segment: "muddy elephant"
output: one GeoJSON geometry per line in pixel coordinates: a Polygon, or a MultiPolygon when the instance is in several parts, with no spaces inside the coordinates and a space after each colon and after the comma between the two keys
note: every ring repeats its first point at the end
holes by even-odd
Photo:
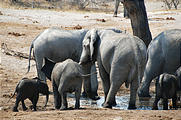
{"type": "Polygon", "coordinates": [[[49,97],[49,89],[46,83],[41,81],[39,80],[41,79],[37,78],[38,77],[32,79],[24,78],[18,82],[18,83],[16,87],[15,91],[13,95],[10,99],[13,97],[14,97],[15,93],[17,93],[16,98],[16,102],[14,108],[13,106],[13,111],[16,112],[18,112],[18,105],[21,100],[23,110],[27,110],[27,107],[25,105],[24,100],[28,98],[31,102],[32,102],[34,111],[36,111],[36,105],[38,101],[39,96],[39,92],[40,93],[44,95],[46,95],[46,101],[45,105],[46,107],[49,97]]]}
{"type": "Polygon", "coordinates": [[[146,47],[143,41],[137,37],[135,36],[130,35],[121,33],[117,33],[113,31],[109,30],[104,30],[100,31],[95,29],[93,29],[88,32],[87,33],[83,41],[83,49],[80,60],[80,64],[86,64],[90,62],[94,62],[97,61],[99,69],[99,72],[102,80],[104,91],[105,96],[105,100],[103,104],[103,107],[108,108],[112,108],[112,106],[116,105],[116,103],[115,96],[120,87],[124,82],[127,88],[128,86],[129,88],[129,84],[131,84],[130,89],[130,97],[128,109],[136,109],[136,104],[135,106],[137,90],[143,74],[146,63],[147,54],[146,51],[146,47]]]}
{"type": "Polygon", "coordinates": [[[68,92],[70,93],[75,92],[75,98],[76,100],[75,105],[75,109],[78,109],[80,106],[80,97],[82,85],[82,82],[83,78],[90,76],[90,74],[84,75],[82,66],[70,59],[64,60],[66,61],[56,63],[56,64],[51,61],[47,59],[45,60],[50,64],[45,64],[42,69],[42,70],[45,74],[47,77],[51,77],[53,90],[54,96],[54,100],[55,108],[58,109],[64,110],[68,108],[67,100],[66,96],[68,92]]]}
{"type": "Polygon", "coordinates": [[[160,99],[161,97],[163,100],[163,108],[164,110],[168,110],[168,99],[172,99],[173,107],[173,108],[177,109],[176,100],[177,102],[177,93],[179,86],[178,87],[179,83],[178,85],[179,82],[176,76],[171,74],[164,73],[162,74],[158,77],[156,79],[155,86],[156,96],[153,104],[153,108],[151,109],[156,110],[158,110],[158,105],[157,107],[158,102],[160,99]]]}
{"type": "Polygon", "coordinates": [[[174,29],[170,30],[167,30],[161,33],[156,37],[152,40],[148,47],[147,54],[148,52],[148,59],[144,73],[143,79],[142,80],[143,82],[141,87],[140,88],[138,93],[139,97],[150,97],[149,90],[150,84],[152,80],[153,79],[163,73],[167,73],[174,74],[177,69],[181,66],[180,57],[181,59],[181,29],[174,29]]]}
{"type": "MultiPolygon", "coordinates": [[[[56,28],[49,28],[36,37],[32,42],[30,49],[29,58],[29,60],[28,73],[30,69],[30,61],[32,48],[34,48],[34,50],[33,51],[36,63],[37,73],[39,78],[45,81],[46,81],[45,73],[41,72],[42,65],[43,67],[44,58],[47,58],[55,62],[61,62],[69,58],[77,62],[79,62],[80,57],[82,50],[82,41],[84,37],[88,30],[64,30],[56,28]]],[[[85,78],[85,79],[89,79],[84,81],[84,91],[87,95],[88,94],[90,93],[95,95],[95,96],[99,95],[97,93],[98,85],[97,76],[95,75],[93,75],[90,81],[90,77],[85,78]]],[[[93,66],[92,64],[92,70],[91,68],[91,64],[90,64],[84,69],[84,73],[90,73],[91,69],[92,71],[96,71],[95,63],[93,66]]]]}

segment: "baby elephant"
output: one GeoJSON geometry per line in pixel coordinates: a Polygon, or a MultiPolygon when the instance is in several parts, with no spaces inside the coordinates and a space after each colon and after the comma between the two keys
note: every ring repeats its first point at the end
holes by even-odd
{"type": "Polygon", "coordinates": [[[53,87],[54,98],[55,108],[58,109],[64,110],[68,107],[66,95],[68,91],[70,93],[75,92],[75,98],[76,100],[75,105],[75,109],[78,109],[80,106],[80,96],[81,92],[82,84],[83,77],[86,77],[91,75],[92,74],[83,75],[82,72],[82,66],[70,59],[68,59],[62,62],[56,63],[56,64],[51,61],[47,59],[44,59],[47,61],[45,61],[46,63],[41,70],[43,71],[48,78],[51,78],[53,87]]]}
{"type": "Polygon", "coordinates": [[[178,82],[178,80],[176,76],[174,75],[169,74],[165,73],[161,74],[158,78],[157,76],[155,86],[156,87],[155,92],[156,90],[156,95],[155,100],[153,104],[153,108],[151,109],[155,110],[159,109],[158,108],[157,104],[161,97],[163,100],[163,110],[168,110],[168,99],[172,99],[173,104],[173,108],[177,109],[176,103],[177,99],[178,82]]]}
{"type": "Polygon", "coordinates": [[[32,102],[34,111],[36,111],[36,105],[39,97],[39,93],[43,93],[41,94],[46,95],[46,101],[45,106],[46,106],[48,101],[49,95],[49,89],[46,83],[45,82],[41,82],[40,79],[36,78],[38,77],[32,79],[24,78],[21,80],[19,82],[16,87],[15,91],[13,95],[10,99],[13,97],[14,97],[15,93],[17,93],[15,106],[13,107],[13,111],[16,112],[18,112],[18,105],[20,101],[22,102],[22,106],[23,110],[26,110],[27,108],[25,105],[24,100],[28,98],[31,102],[32,102]]]}

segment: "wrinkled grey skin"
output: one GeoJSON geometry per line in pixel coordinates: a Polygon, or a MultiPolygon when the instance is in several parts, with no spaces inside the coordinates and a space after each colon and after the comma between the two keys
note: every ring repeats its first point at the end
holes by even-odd
{"type": "Polygon", "coordinates": [[[155,87],[156,95],[155,100],[153,104],[153,108],[151,109],[156,110],[158,110],[158,105],[157,107],[158,102],[160,99],[161,97],[163,100],[163,110],[168,110],[168,99],[172,99],[173,107],[173,108],[177,109],[176,103],[177,99],[178,82],[178,80],[176,76],[174,75],[169,74],[165,73],[162,74],[158,77],[156,79],[156,84],[155,82],[156,89],[155,87]]]}
{"type": "Polygon", "coordinates": [[[149,90],[150,84],[152,80],[153,79],[163,73],[167,73],[174,74],[175,72],[181,65],[180,59],[181,55],[181,29],[171,29],[173,30],[168,30],[161,33],[155,38],[152,41],[149,45],[148,48],[147,52],[148,54],[148,61],[144,72],[143,81],[141,88],[140,88],[138,93],[139,97],[150,97],[149,92],[149,90]]]}
{"type": "MultiPolygon", "coordinates": [[[[38,36],[35,39],[32,43],[30,48],[29,59],[28,73],[30,69],[30,60],[32,48],[34,48],[33,52],[35,58],[37,71],[38,77],[42,80],[46,81],[46,78],[44,73],[40,71],[43,65],[44,58],[47,58],[57,63],[57,62],[61,62],[69,58],[77,62],[79,62],[80,57],[82,50],[82,41],[84,37],[88,30],[63,30],[56,28],[51,28],[49,29],[48,29],[43,32],[38,36]]],[[[95,94],[93,95],[97,96],[98,83],[96,74],[91,77],[94,78],[90,80],[90,77],[85,78],[85,79],[89,79],[84,81],[84,90],[86,94],[95,94]]],[[[88,64],[84,70],[84,74],[90,73],[91,69],[91,63],[89,66],[88,64]]],[[[92,71],[94,70],[95,72],[96,68],[94,64],[92,67],[92,71]]]]}
{"type": "MultiPolygon", "coordinates": [[[[51,75],[52,85],[53,86],[54,100],[55,108],[58,109],[64,110],[68,108],[67,99],[66,97],[68,91],[70,93],[75,92],[75,98],[76,100],[75,105],[75,109],[78,109],[80,106],[80,97],[82,85],[82,82],[84,76],[86,76],[81,73],[83,73],[82,66],[70,59],[68,59],[62,62],[56,63],[53,68],[51,75]]],[[[42,71],[46,73],[45,74],[48,75],[46,72],[47,72],[47,66],[43,66],[42,71]]],[[[47,61],[50,62],[52,61],[47,61]]],[[[47,58],[46,60],[48,60],[47,58]]]]}
{"type": "Polygon", "coordinates": [[[175,75],[177,76],[179,83],[178,81],[179,87],[179,91],[181,91],[181,67],[179,67],[176,72],[175,75]]]}
{"type": "Polygon", "coordinates": [[[18,105],[21,100],[23,110],[27,110],[27,107],[25,105],[24,100],[28,98],[31,102],[32,102],[34,111],[36,111],[36,105],[38,101],[39,96],[39,92],[40,93],[44,95],[46,95],[46,101],[45,106],[46,106],[48,101],[49,95],[49,89],[46,83],[45,82],[41,82],[40,79],[36,78],[30,79],[26,78],[22,78],[24,79],[20,80],[16,87],[15,91],[13,95],[10,99],[13,97],[14,97],[15,93],[17,93],[15,106],[13,107],[13,111],[16,112],[18,112],[18,105]]]}
{"type": "Polygon", "coordinates": [[[87,32],[87,33],[83,41],[83,49],[82,54],[80,60],[80,64],[85,64],[90,62],[94,62],[97,60],[100,75],[102,80],[104,91],[105,97],[105,101],[103,105],[103,107],[110,108],[112,108],[112,106],[116,105],[115,96],[120,87],[124,82],[127,88],[131,83],[130,90],[130,98],[129,105],[128,109],[136,109],[136,106],[135,106],[137,90],[143,74],[146,63],[147,54],[146,53],[146,47],[142,40],[135,36],[132,36],[127,34],[119,33],[114,33],[116,32],[110,30],[106,30],[98,31],[94,29],[90,30],[92,31],[87,32]]]}

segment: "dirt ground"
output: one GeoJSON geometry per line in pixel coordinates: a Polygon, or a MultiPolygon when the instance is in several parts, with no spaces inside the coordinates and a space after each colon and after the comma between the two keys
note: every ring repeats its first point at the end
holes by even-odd
{"type": "MultiPolygon", "coordinates": [[[[42,107],[45,101],[45,96],[40,96],[37,106],[38,112],[33,112],[30,108],[26,111],[22,111],[21,104],[19,106],[19,112],[12,112],[12,108],[15,102],[15,98],[12,98],[7,104],[7,102],[14,91],[16,85],[19,80],[24,77],[28,77],[31,78],[36,76],[35,62],[31,59],[31,68],[30,73],[26,74],[28,64],[28,60],[21,58],[8,55],[3,53],[5,52],[1,48],[0,57],[1,55],[0,64],[0,120],[17,120],[30,119],[34,120],[43,119],[50,119],[54,120],[59,119],[67,120],[72,119],[86,119],[90,120],[91,119],[100,120],[104,119],[125,120],[136,119],[143,120],[147,119],[152,120],[181,120],[181,110],[170,110],[166,111],[162,110],[128,110],[112,109],[96,108],[89,106],[81,106],[81,109],[77,110],[70,109],[65,111],[55,110],[53,104],[53,95],[50,95],[50,97],[47,108],[42,107]]],[[[1,45],[6,44],[8,48],[15,51],[24,53],[28,54],[30,45],[32,40],[40,33],[47,28],[55,26],[64,29],[76,29],[81,28],[85,29],[98,28],[117,28],[132,34],[130,20],[122,17],[123,15],[122,13],[117,16],[119,17],[112,17],[112,13],[103,13],[90,12],[78,11],[80,12],[72,11],[47,10],[37,9],[25,9],[6,8],[1,5],[0,8],[0,35],[1,45]]],[[[161,32],[165,30],[176,28],[181,28],[181,9],[168,11],[164,10],[151,10],[151,4],[147,3],[149,9],[148,16],[151,33],[153,38],[161,32]]],[[[117,95],[118,96],[129,94],[129,89],[125,88],[123,85],[117,95]]],[[[101,81],[99,81],[99,88],[98,92],[100,96],[104,95],[102,90],[101,81]]],[[[151,95],[154,96],[154,83],[152,83],[151,90],[151,95]]],[[[25,103],[28,108],[31,104],[30,101],[26,100],[25,103]]],[[[50,90],[52,90],[51,83],[49,80],[48,83],[50,90]]],[[[73,104],[68,106],[73,107],[73,104]]]]}

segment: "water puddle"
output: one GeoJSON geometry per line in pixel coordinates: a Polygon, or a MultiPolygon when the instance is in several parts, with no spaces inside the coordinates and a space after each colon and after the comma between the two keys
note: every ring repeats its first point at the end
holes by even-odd
{"type": "MultiPolygon", "coordinates": [[[[139,110],[150,110],[152,109],[152,105],[153,105],[154,100],[153,96],[152,98],[141,98],[137,97],[136,106],[138,111],[139,110]]],[[[87,106],[91,107],[90,106],[94,108],[102,108],[102,104],[104,101],[104,96],[100,96],[100,99],[98,100],[97,101],[86,98],[82,98],[81,96],[80,105],[81,107],[85,107],[87,106]]],[[[112,108],[114,109],[127,110],[129,101],[129,95],[124,95],[122,96],[116,96],[116,101],[117,105],[112,108]]],[[[75,100],[73,98],[72,101],[69,101],[69,105],[70,104],[74,105],[75,104],[75,100]]],[[[160,104],[159,102],[158,104],[158,109],[162,109],[161,105],[160,104]]],[[[75,96],[70,96],[73,97],[75,96]]]]}

